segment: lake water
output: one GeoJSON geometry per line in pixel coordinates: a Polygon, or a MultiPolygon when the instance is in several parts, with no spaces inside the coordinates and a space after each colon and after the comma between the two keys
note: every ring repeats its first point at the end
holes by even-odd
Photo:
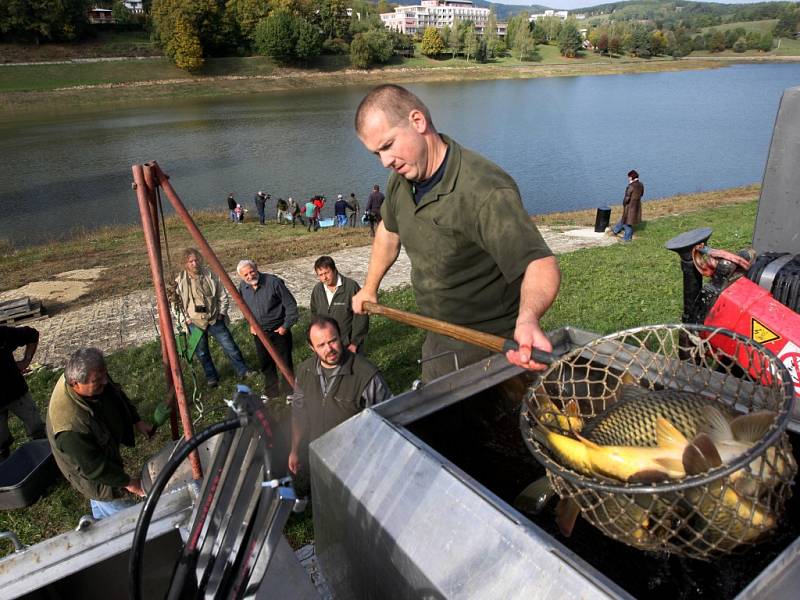
{"type": "MultiPolygon", "coordinates": [[[[139,222],[135,194],[131,189],[131,165],[157,159],[188,208],[219,208],[224,219],[225,196],[231,191],[254,215],[252,197],[260,188],[277,196],[305,199],[320,192],[329,198],[353,192],[364,202],[373,183],[385,184],[387,173],[361,145],[352,128],[353,113],[367,87],[300,91],[234,98],[178,100],[167,106],[40,116],[12,121],[0,117],[0,240],[25,245],[61,237],[78,228],[92,229],[107,224],[139,222]]],[[[714,70],[630,75],[566,77],[545,79],[422,84],[410,86],[430,107],[438,129],[498,163],[517,180],[528,212],[543,213],[620,203],[630,169],[637,169],[646,188],[645,199],[737,186],[761,181],[779,101],[784,88],[800,85],[800,64],[736,65],[714,70]]]]}

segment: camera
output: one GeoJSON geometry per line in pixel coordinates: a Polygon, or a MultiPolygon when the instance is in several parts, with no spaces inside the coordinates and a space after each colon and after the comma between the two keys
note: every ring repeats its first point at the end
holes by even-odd
{"type": "Polygon", "coordinates": [[[204,305],[196,305],[195,303],[194,307],[194,311],[199,314],[206,313],[208,312],[207,307],[204,305]]]}

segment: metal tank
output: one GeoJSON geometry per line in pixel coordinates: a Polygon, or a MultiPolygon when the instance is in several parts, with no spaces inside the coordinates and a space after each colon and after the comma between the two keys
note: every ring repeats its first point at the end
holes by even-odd
{"type": "MultiPolygon", "coordinates": [[[[518,422],[519,404],[493,387],[521,373],[498,355],[389,400],[354,417],[310,444],[316,552],[320,566],[336,598],[573,598],[690,597],[702,594],[722,598],[794,598],[800,582],[800,512],[795,497],[786,511],[790,517],[775,537],[745,554],[708,563],[635,550],[604,536],[583,521],[569,539],[558,534],[552,509],[530,518],[511,506],[517,493],[545,472],[522,443],[518,422]]],[[[597,336],[566,327],[551,334],[557,354],[582,346],[597,336]]],[[[791,438],[797,455],[799,423],[793,421],[791,438]]]]}

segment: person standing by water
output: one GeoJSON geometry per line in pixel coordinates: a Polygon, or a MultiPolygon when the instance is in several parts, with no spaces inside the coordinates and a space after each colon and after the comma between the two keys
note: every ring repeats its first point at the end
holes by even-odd
{"type": "Polygon", "coordinates": [[[231,222],[238,222],[238,218],[236,212],[237,203],[232,192],[227,196],[226,200],[229,213],[229,218],[231,222]]]}
{"type": "Polygon", "coordinates": [[[381,193],[379,185],[375,184],[372,192],[369,196],[365,211],[370,225],[370,233],[371,237],[375,237],[375,232],[382,219],[381,212],[381,208],[385,197],[383,193],[381,193]]]}
{"type": "Polygon", "coordinates": [[[254,202],[256,206],[259,218],[260,225],[265,225],[265,210],[267,197],[263,191],[259,191],[254,198],[254,202]]]}
{"type": "Polygon", "coordinates": [[[278,198],[276,205],[276,215],[278,224],[283,225],[285,224],[287,220],[286,218],[288,214],[288,205],[286,201],[282,198],[278,198]]]}
{"type": "Polygon", "coordinates": [[[298,221],[305,226],[306,224],[305,219],[301,213],[301,209],[297,202],[291,197],[289,197],[287,202],[289,215],[291,215],[292,219],[292,226],[294,229],[298,221]]]}
{"type": "Polygon", "coordinates": [[[633,233],[633,227],[641,222],[641,199],[644,193],[644,186],[639,180],[638,171],[632,170],[628,172],[628,184],[625,191],[623,202],[623,212],[620,221],[610,230],[610,234],[616,236],[624,229],[623,243],[632,241],[633,233]]]}
{"type": "Polygon", "coordinates": [[[306,217],[308,220],[307,231],[317,230],[318,226],[316,222],[317,218],[316,216],[318,209],[312,198],[312,200],[307,201],[305,205],[306,211],[306,217]]]}
{"type": "Polygon", "coordinates": [[[334,205],[334,211],[336,220],[336,224],[337,228],[343,228],[347,223],[347,217],[346,213],[347,207],[347,203],[344,199],[342,194],[337,194],[337,200],[334,205]]]}
{"type": "Polygon", "coordinates": [[[357,227],[359,222],[360,206],[358,201],[354,193],[350,193],[350,198],[348,204],[348,209],[350,212],[349,217],[349,221],[350,227],[357,227]]]}

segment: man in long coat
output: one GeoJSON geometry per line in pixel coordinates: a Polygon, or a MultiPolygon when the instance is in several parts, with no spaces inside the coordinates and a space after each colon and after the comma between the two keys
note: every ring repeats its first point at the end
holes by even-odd
{"type": "Polygon", "coordinates": [[[628,172],[629,183],[626,188],[623,203],[623,213],[621,219],[611,230],[614,235],[618,235],[624,228],[624,232],[623,242],[629,242],[632,240],[633,232],[633,226],[638,224],[642,221],[641,212],[641,199],[644,193],[644,186],[639,180],[639,176],[636,170],[632,170],[628,172]]]}

